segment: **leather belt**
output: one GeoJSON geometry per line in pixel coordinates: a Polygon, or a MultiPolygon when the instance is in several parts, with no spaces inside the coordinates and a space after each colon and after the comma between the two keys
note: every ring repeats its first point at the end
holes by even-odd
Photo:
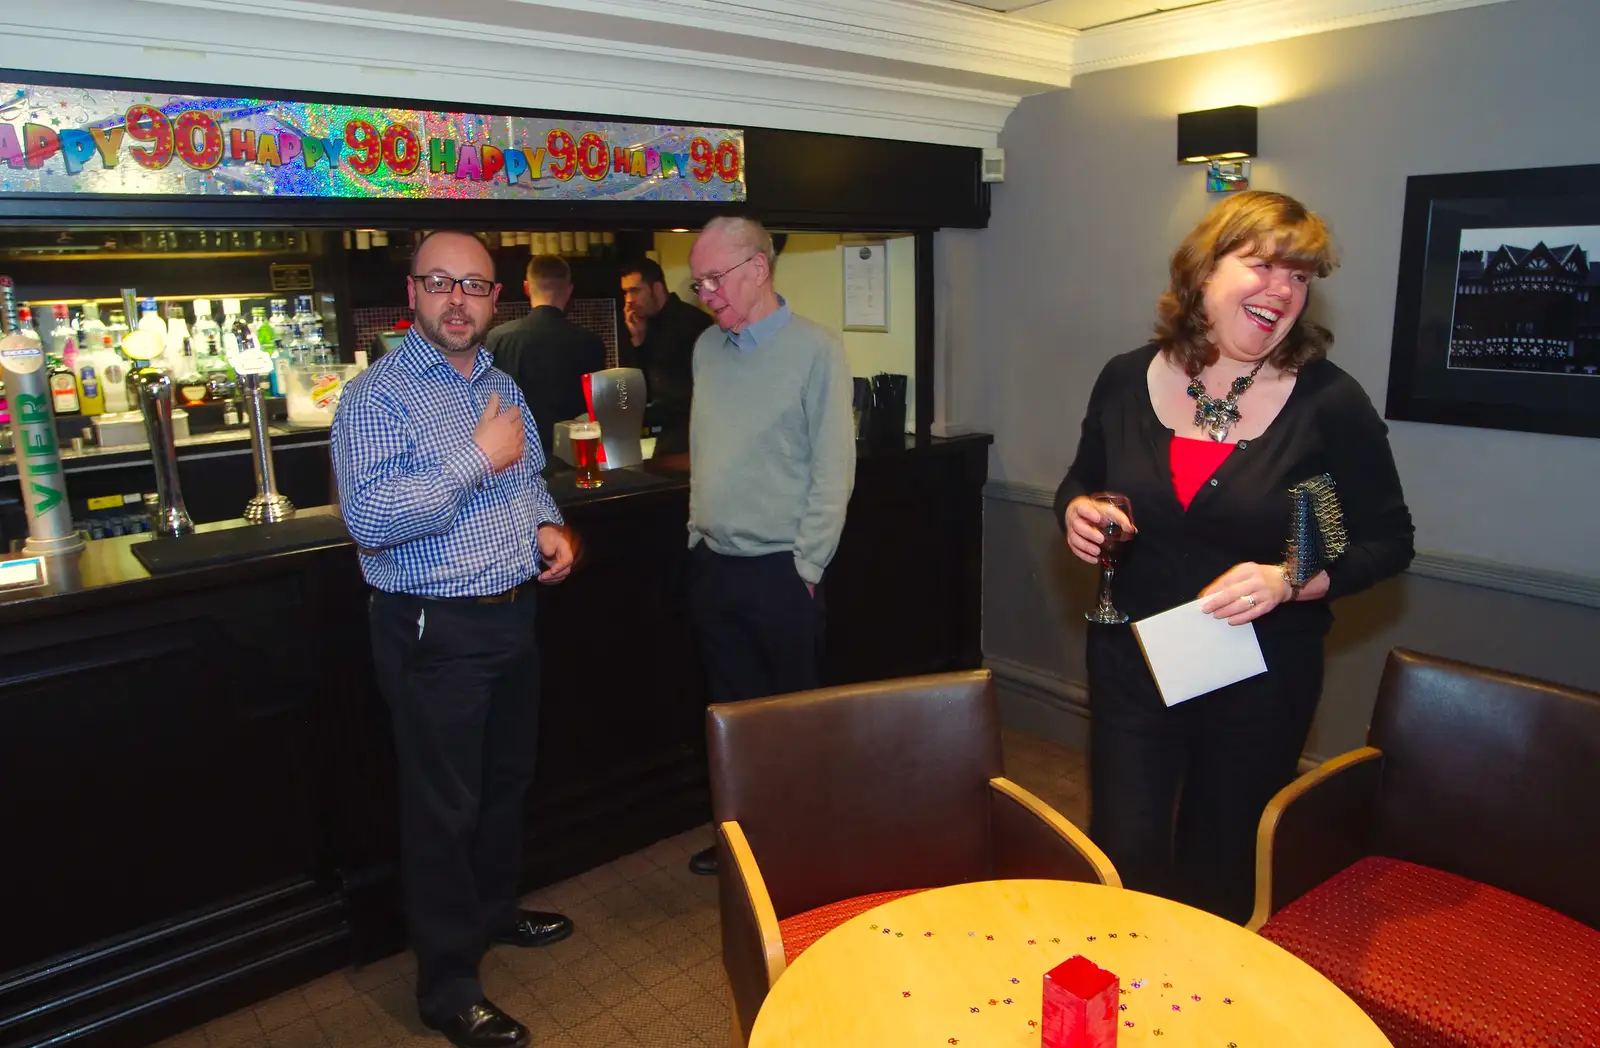
{"type": "Polygon", "coordinates": [[[499,594],[487,595],[466,598],[462,599],[481,604],[491,604],[512,603],[519,599],[525,599],[529,594],[530,587],[528,583],[523,583],[499,594]]]}
{"type": "Polygon", "coordinates": [[[486,604],[495,604],[512,603],[520,599],[524,600],[532,598],[532,584],[530,580],[501,593],[496,594],[453,597],[425,598],[457,603],[486,604]]]}

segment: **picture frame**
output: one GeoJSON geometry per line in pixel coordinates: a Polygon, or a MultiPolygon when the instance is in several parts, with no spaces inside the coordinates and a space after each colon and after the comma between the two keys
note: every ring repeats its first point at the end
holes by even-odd
{"type": "Polygon", "coordinates": [[[843,274],[843,331],[888,333],[889,329],[888,246],[885,240],[848,240],[840,245],[843,274]]]}
{"type": "Polygon", "coordinates": [[[1385,417],[1394,420],[1590,437],[1600,436],[1600,165],[1410,176],[1407,185],[1385,417]]]}

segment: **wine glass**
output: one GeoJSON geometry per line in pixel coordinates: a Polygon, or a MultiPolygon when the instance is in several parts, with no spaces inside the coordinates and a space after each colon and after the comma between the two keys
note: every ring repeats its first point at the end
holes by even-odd
{"type": "MultiPolygon", "coordinates": [[[[1129,617],[1117,609],[1112,602],[1112,586],[1116,566],[1122,554],[1124,545],[1134,536],[1113,520],[1108,519],[1101,525],[1102,539],[1099,560],[1101,571],[1097,606],[1084,616],[1089,622],[1110,625],[1127,623],[1129,617]]],[[[1098,492],[1089,496],[1094,502],[1117,508],[1121,511],[1131,525],[1133,521],[1131,501],[1127,496],[1113,492],[1098,492]]]]}

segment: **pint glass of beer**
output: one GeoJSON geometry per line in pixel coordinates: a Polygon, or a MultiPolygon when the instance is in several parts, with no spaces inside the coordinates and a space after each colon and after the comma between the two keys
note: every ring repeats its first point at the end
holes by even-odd
{"type": "Polygon", "coordinates": [[[580,488],[597,488],[602,485],[601,468],[599,460],[601,435],[601,429],[597,422],[589,421],[574,423],[569,432],[574,464],[576,469],[576,486],[580,488]]]}

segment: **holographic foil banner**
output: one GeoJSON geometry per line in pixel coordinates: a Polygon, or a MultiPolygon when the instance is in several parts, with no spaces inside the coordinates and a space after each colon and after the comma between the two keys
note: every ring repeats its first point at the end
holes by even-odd
{"type": "Polygon", "coordinates": [[[744,132],[740,130],[437,112],[266,99],[222,98],[0,83],[0,193],[91,194],[451,199],[744,201],[744,132]]]}

